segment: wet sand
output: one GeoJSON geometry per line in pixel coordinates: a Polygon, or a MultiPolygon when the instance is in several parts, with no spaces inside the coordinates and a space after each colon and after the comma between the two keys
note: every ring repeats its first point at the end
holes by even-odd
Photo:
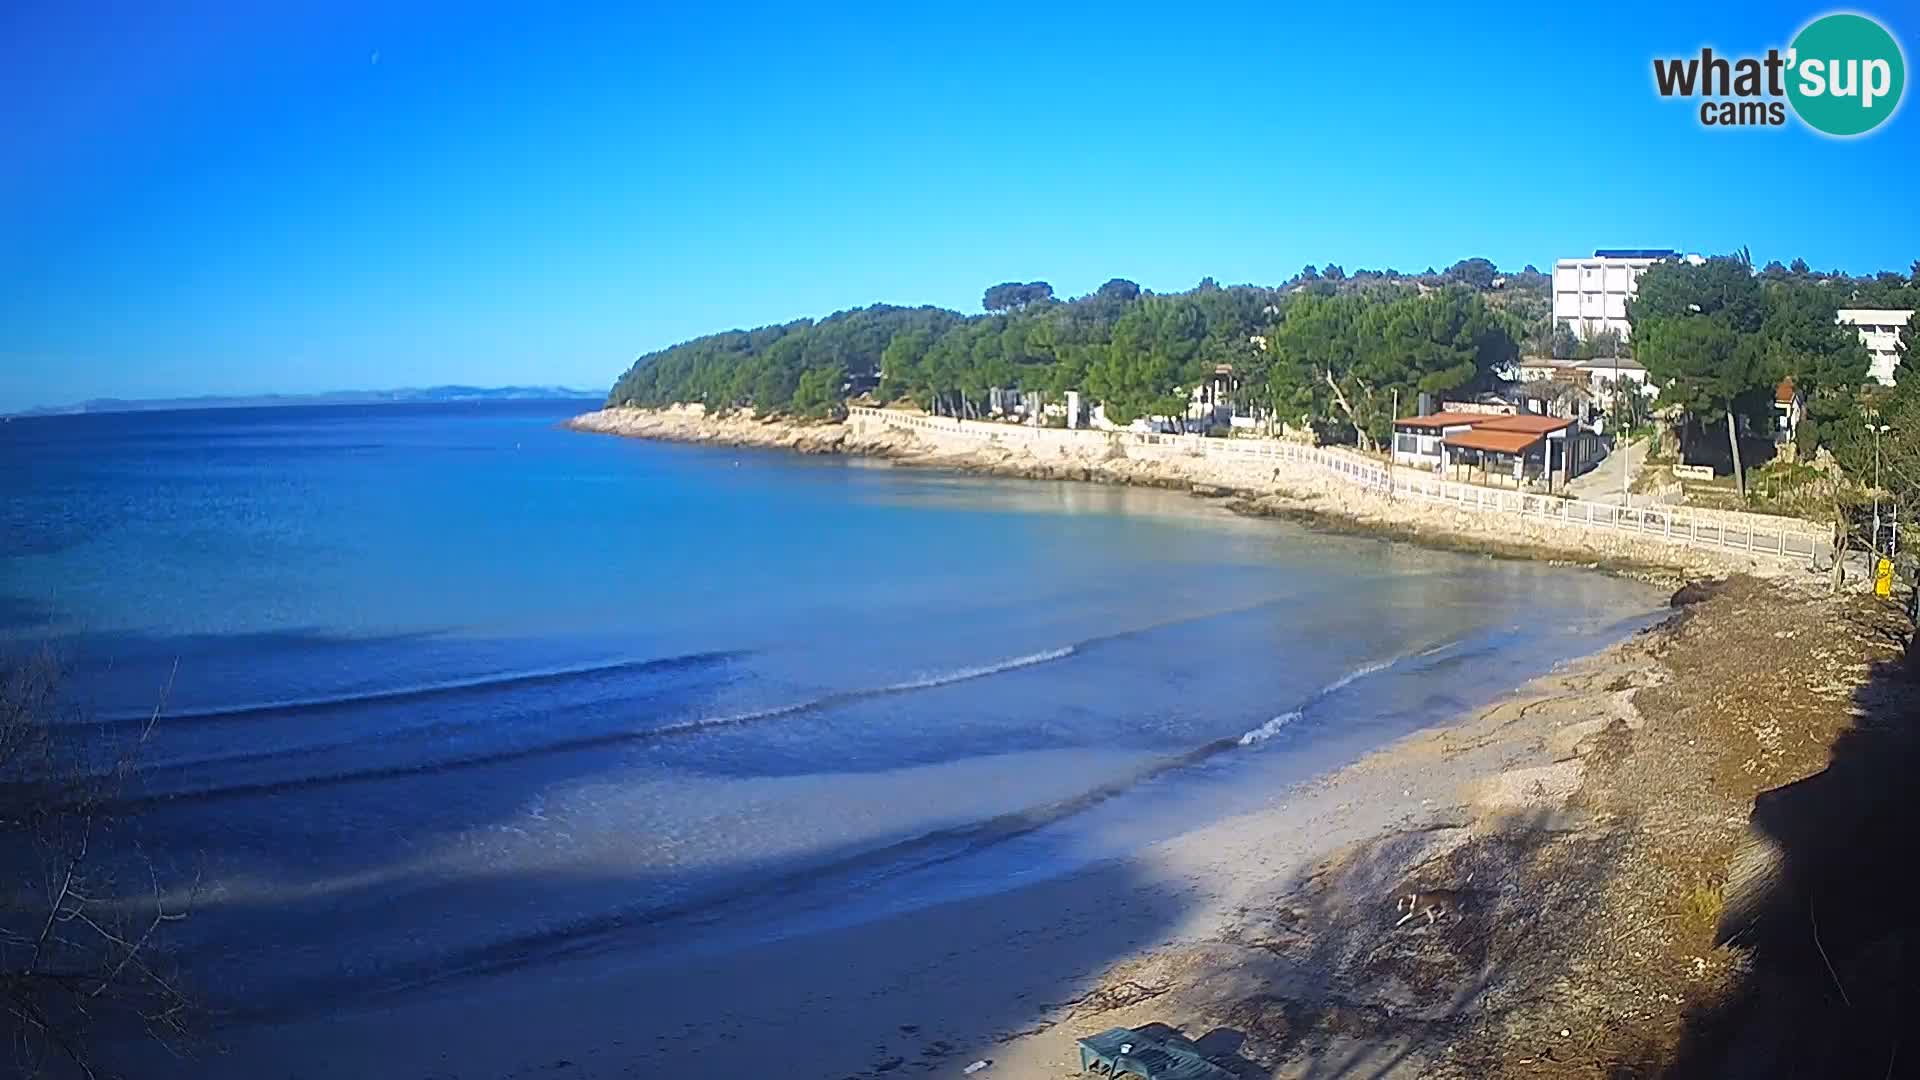
{"type": "MultiPolygon", "coordinates": [[[[1439,872],[1447,855],[1526,814],[1533,828],[1558,828],[1597,734],[1615,722],[1636,722],[1623,684],[1657,678],[1638,641],[1628,641],[1562,668],[1451,724],[1421,731],[1329,775],[1274,793],[1268,805],[1071,875],[869,923],[713,953],[624,953],[618,944],[512,972],[456,980],[315,1018],[219,1033],[227,1052],[182,1065],[178,1075],[287,1078],[361,1076],[461,1078],[781,1075],[834,1077],[957,1076],[973,1061],[992,1063],[975,1077],[1058,1076],[1077,1068],[1073,1038],[1118,1024],[1169,1023],[1199,1037],[1256,987],[1292,987],[1301,1002],[1338,996],[1335,958],[1273,946],[1274,912],[1309,907],[1354,943],[1396,940],[1389,898],[1404,881],[1439,872]]],[[[1329,1029],[1333,1042],[1413,1073],[1422,1059],[1390,1039],[1345,1040],[1329,1029]]],[[[1285,1066],[1256,1034],[1236,1029],[1235,1055],[1262,1074],[1285,1066]]],[[[1409,1011],[1433,1007],[1411,986],[1405,994],[1409,1011]]]]}

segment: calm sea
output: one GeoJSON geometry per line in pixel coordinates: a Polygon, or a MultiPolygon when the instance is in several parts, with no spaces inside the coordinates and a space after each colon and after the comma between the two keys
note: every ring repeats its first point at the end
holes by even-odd
{"type": "Polygon", "coordinates": [[[711,948],[995,889],[1114,856],[1212,817],[1261,805],[1291,783],[1479,702],[1646,623],[1661,599],[1651,589],[1576,571],[1433,552],[1237,518],[1184,495],[1098,486],[962,478],[839,459],[642,443],[557,430],[579,402],[295,408],[25,419],[0,426],[0,646],[51,646],[65,660],[82,730],[129,731],[159,710],[142,777],[125,794],[152,853],[201,877],[194,917],[181,926],[183,955],[221,1008],[282,1013],[591,948],[711,948]]]}

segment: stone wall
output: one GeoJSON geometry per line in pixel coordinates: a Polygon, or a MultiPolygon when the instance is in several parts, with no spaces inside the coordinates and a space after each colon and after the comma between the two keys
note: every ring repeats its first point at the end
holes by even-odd
{"type": "Polygon", "coordinates": [[[1254,512],[1314,512],[1364,524],[1412,531],[1433,530],[1479,541],[1550,547],[1565,553],[1583,552],[1606,558],[1777,573],[1812,571],[1829,551],[1825,532],[1811,522],[1749,514],[1694,515],[1688,510],[1662,507],[1633,510],[1540,494],[1496,490],[1429,479],[1388,478],[1386,468],[1368,457],[1338,448],[1314,448],[1280,440],[1232,439],[1037,428],[924,416],[892,410],[852,409],[847,421],[851,444],[909,433],[926,456],[957,467],[1015,475],[1072,476],[1077,469],[1088,479],[1212,488],[1241,495],[1254,512]]]}
{"type": "Polygon", "coordinates": [[[851,453],[888,458],[903,464],[995,475],[1168,487],[1226,499],[1240,512],[1302,519],[1426,543],[1542,558],[1655,566],[1690,574],[1738,572],[1818,581],[1826,536],[1779,529],[1780,518],[1742,532],[1723,523],[1701,523],[1670,507],[1631,511],[1558,497],[1399,476],[1391,481],[1384,466],[1356,452],[1267,439],[1231,439],[1043,428],[935,417],[905,411],[856,408],[839,424],[762,420],[743,413],[709,417],[697,405],[661,410],[607,409],[570,420],[574,429],[635,437],[820,453],[851,453]]]}

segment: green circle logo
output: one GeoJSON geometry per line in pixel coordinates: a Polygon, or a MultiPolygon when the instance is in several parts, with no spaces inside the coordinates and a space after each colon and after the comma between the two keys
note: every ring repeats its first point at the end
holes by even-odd
{"type": "Polygon", "coordinates": [[[1894,36],[1875,20],[1852,12],[1826,15],[1807,25],[1793,40],[1788,55],[1788,97],[1796,114],[1809,126],[1828,135],[1846,137],[1863,134],[1879,126],[1897,110],[1904,91],[1905,64],[1902,49],[1894,36]]]}

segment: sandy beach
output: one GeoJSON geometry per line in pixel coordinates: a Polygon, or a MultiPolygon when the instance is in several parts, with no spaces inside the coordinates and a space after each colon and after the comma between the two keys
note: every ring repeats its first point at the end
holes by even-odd
{"type": "Polygon", "coordinates": [[[1178,1029],[1239,1076],[1648,1076],[1699,1038],[1708,1014],[1734,1003],[1750,962],[1722,933],[1722,916],[1766,892],[1770,851],[1747,825],[1756,797],[1823,768],[1826,747],[1855,724],[1861,698],[1894,650],[1891,617],[1866,597],[1830,598],[1808,587],[1739,576],[1684,587],[1667,621],[1588,657],[1572,659],[1495,701],[1272,794],[1266,804],[1071,873],[871,921],[767,940],[631,949],[612,933],[563,956],[507,970],[456,977],[290,1022],[217,1030],[218,1051],[178,1065],[175,1076],[488,1078],[779,1075],[875,1080],[904,1076],[1061,1077],[1077,1071],[1076,1039],[1117,1025],[1178,1029]],[[1437,888],[1459,893],[1439,919],[1396,925],[1395,896],[1437,888]]]}
{"type": "Polygon", "coordinates": [[[226,1033],[229,1053],[196,1065],[217,1075],[478,1077],[675,1075],[731,1078],[774,1067],[791,1076],[957,1075],[972,1062],[989,1061],[988,1076],[1053,1077],[1077,1068],[1073,1039],[1106,1027],[1156,1022],[1235,1043],[1229,1051],[1264,1074],[1294,1059],[1341,1053],[1413,1075],[1429,1060],[1415,1048],[1504,981],[1456,949],[1458,930],[1484,931],[1478,912],[1528,903],[1526,878],[1502,860],[1516,828],[1535,838],[1577,836],[1581,815],[1567,805],[1604,730],[1640,725],[1631,693],[1662,678],[1639,638],[1567,665],[1458,722],[1414,735],[1331,774],[1275,794],[1269,805],[1079,873],[862,925],[715,953],[689,952],[636,965],[618,946],[537,968],[457,983],[298,1024],[226,1033]],[[1470,888],[1481,899],[1453,925],[1392,927],[1391,895],[1406,884],[1470,888]],[[1380,1023],[1423,1038],[1381,1038],[1380,1023]]]}
{"type": "Polygon", "coordinates": [[[1341,7],[682,5],[34,4],[7,6],[0,55],[16,89],[0,224],[0,1060],[30,1080],[1920,1080],[1920,215],[1920,109],[1903,109],[1920,5],[1542,7],[1478,18],[1428,2],[1341,7]],[[1638,167],[1541,167],[1546,135],[1593,114],[1601,144],[1646,151],[1638,167]],[[1843,177],[1832,200],[1780,179],[1843,177]]]}

